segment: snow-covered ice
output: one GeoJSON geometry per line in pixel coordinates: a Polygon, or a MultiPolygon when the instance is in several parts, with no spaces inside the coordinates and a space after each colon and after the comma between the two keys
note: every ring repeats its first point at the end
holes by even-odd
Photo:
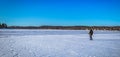
{"type": "Polygon", "coordinates": [[[120,57],[120,31],[101,31],[103,30],[94,31],[93,40],[89,40],[88,30],[49,30],[31,29],[33,30],[25,29],[0,29],[0,57],[120,57]]]}

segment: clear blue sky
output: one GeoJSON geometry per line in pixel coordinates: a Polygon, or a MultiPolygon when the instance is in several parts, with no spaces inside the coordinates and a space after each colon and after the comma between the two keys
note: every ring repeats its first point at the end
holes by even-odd
{"type": "Polygon", "coordinates": [[[16,25],[17,26],[33,26],[50,25],[61,25],[65,26],[70,25],[68,26],[79,25],[83,25],[92,26],[93,25],[98,26],[120,26],[120,0],[0,0],[0,22],[5,23],[6,23],[10,26],[16,25]]]}

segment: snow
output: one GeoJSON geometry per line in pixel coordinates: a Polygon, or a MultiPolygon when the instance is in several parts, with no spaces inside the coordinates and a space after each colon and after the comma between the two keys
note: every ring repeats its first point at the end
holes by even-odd
{"type": "Polygon", "coordinates": [[[89,40],[88,30],[49,30],[31,29],[33,30],[25,29],[0,29],[0,57],[120,57],[120,31],[105,31],[100,30],[94,31],[93,40],[89,40]]]}

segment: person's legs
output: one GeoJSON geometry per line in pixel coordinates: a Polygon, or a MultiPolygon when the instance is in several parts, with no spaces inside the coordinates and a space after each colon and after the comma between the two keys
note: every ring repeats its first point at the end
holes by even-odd
{"type": "Polygon", "coordinates": [[[92,35],[90,35],[90,40],[94,40],[92,38],[92,35]]]}

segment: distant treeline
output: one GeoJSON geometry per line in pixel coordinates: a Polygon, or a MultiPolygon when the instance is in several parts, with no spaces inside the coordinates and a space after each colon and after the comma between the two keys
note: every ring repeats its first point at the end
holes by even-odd
{"type": "Polygon", "coordinates": [[[120,26],[6,26],[8,25],[4,23],[0,23],[0,29],[6,28],[7,29],[57,29],[70,30],[91,30],[89,29],[98,30],[119,30],[120,32],[120,26]]]}
{"type": "Polygon", "coordinates": [[[7,24],[3,23],[0,23],[0,28],[7,28],[7,24]]]}
{"type": "Polygon", "coordinates": [[[13,29],[57,29],[70,30],[87,30],[91,29],[96,30],[120,30],[120,26],[10,26],[6,28],[13,29]]]}

